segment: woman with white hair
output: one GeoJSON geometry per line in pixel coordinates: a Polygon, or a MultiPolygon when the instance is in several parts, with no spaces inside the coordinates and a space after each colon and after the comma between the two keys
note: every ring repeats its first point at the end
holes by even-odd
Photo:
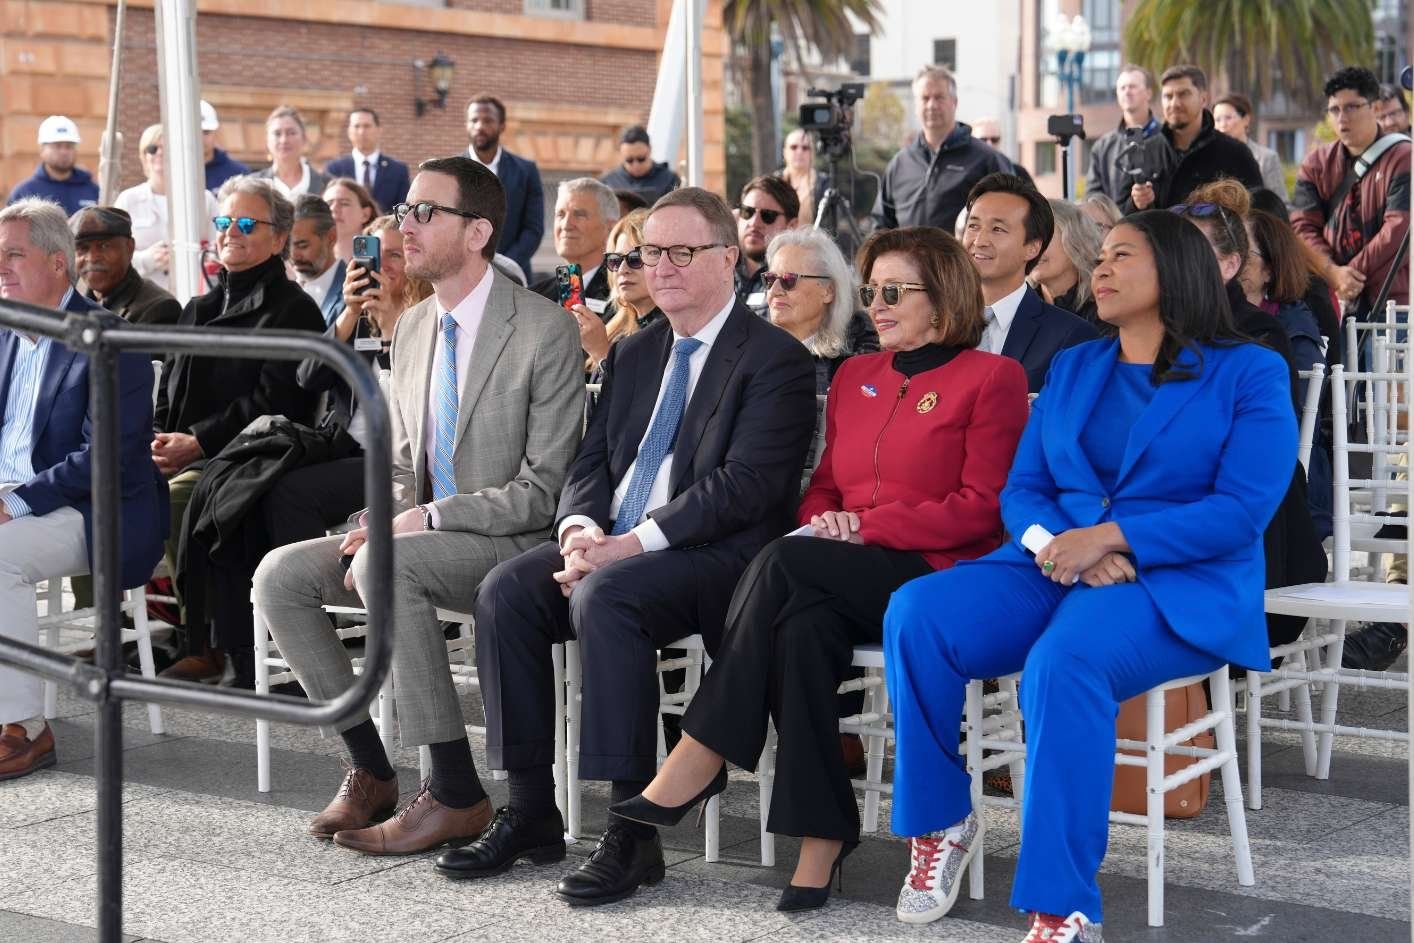
{"type": "Polygon", "coordinates": [[[767,287],[768,314],[772,323],[790,333],[804,344],[816,359],[817,394],[825,395],[840,364],[852,354],[877,350],[877,343],[852,341],[850,327],[854,315],[855,279],[852,269],[833,240],[822,230],[795,228],[779,233],[767,248],[767,270],[762,277],[767,287]]]}
{"type": "MultiPolygon", "coordinates": [[[[132,261],[139,274],[165,290],[170,290],[171,228],[164,160],[163,127],[158,123],[145,128],[139,142],[139,151],[145,182],[120,192],[114,202],[114,206],[127,212],[131,218],[135,250],[132,261]]],[[[217,233],[211,221],[218,213],[216,200],[209,191],[201,190],[202,208],[200,212],[203,248],[215,246],[217,233]]]]}
{"type": "Polygon", "coordinates": [[[1056,225],[1055,236],[1042,254],[1029,276],[1029,281],[1051,304],[1078,315],[1093,324],[1098,323],[1095,301],[1090,286],[1091,274],[1104,239],[1101,229],[1081,208],[1067,201],[1052,198],[1050,202],[1056,225]]]}

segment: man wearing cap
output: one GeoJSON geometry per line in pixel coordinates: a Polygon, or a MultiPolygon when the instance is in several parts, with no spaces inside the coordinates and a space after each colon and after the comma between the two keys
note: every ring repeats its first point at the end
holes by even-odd
{"type": "Polygon", "coordinates": [[[88,207],[73,215],[69,223],[76,242],[77,265],[85,296],[132,323],[175,324],[181,315],[181,305],[172,295],[140,275],[132,264],[135,246],[130,217],[124,210],[107,207],[88,207]]]}
{"type": "Polygon", "coordinates": [[[217,114],[213,106],[203,100],[200,104],[203,156],[205,164],[205,185],[207,190],[216,192],[226,180],[232,177],[248,174],[250,170],[248,166],[230,157],[226,151],[216,147],[216,133],[220,126],[217,114]]]}
{"type": "Polygon", "coordinates": [[[11,192],[8,203],[13,204],[26,197],[39,197],[58,204],[63,208],[66,215],[71,215],[83,207],[95,205],[99,198],[99,188],[89,173],[75,166],[77,145],[81,142],[75,122],[65,116],[51,115],[41,123],[38,136],[41,162],[32,177],[16,186],[11,192]]]}

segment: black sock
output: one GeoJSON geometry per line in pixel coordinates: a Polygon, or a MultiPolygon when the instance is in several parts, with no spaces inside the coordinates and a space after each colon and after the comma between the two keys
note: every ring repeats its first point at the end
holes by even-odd
{"type": "Polygon", "coordinates": [[[469,744],[465,736],[455,740],[428,745],[431,755],[431,771],[429,787],[434,798],[443,805],[453,808],[467,808],[480,802],[487,796],[477,775],[469,744]]]}
{"type": "Polygon", "coordinates": [[[530,818],[540,818],[559,814],[555,804],[553,774],[551,764],[508,770],[509,799],[507,805],[530,818]]]}
{"type": "MultiPolygon", "coordinates": [[[[641,794],[648,784],[648,781],[622,781],[616,780],[611,783],[611,804],[621,802],[641,794]]],[[[657,830],[654,826],[632,821],[616,815],[611,812],[608,817],[611,824],[617,824],[625,828],[630,834],[639,839],[650,839],[656,834],[657,830]]]]}
{"type": "Polygon", "coordinates": [[[384,781],[393,779],[396,774],[388,759],[383,745],[373,721],[369,719],[344,731],[342,737],[349,751],[352,766],[368,770],[377,780],[384,781]]]}

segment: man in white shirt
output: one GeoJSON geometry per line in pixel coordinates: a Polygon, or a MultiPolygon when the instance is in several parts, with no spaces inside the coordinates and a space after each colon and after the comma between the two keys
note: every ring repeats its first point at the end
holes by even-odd
{"type": "Polygon", "coordinates": [[[467,156],[487,166],[500,181],[505,192],[506,214],[496,250],[516,262],[530,284],[534,283],[531,261],[541,242],[545,230],[543,190],[539,170],[534,162],[504,149],[500,143],[507,119],[505,104],[491,95],[478,95],[468,104],[466,115],[466,129],[469,140],[467,156]]]}
{"type": "MultiPolygon", "coordinates": [[[[585,305],[606,322],[611,315],[609,308],[610,289],[607,271],[603,265],[608,234],[619,217],[618,199],[608,186],[591,178],[583,177],[562,182],[559,186],[555,208],[553,231],[556,251],[564,262],[580,265],[585,305]]],[[[530,287],[550,300],[558,302],[558,279],[554,272],[530,287]]]]}
{"type": "MultiPolygon", "coordinates": [[[[650,290],[665,319],[614,344],[605,363],[606,381],[556,511],[555,543],[547,543],[496,567],[481,584],[475,610],[478,676],[487,718],[488,764],[509,771],[510,801],[478,841],[438,859],[437,870],[452,878],[482,878],[503,872],[521,857],[544,863],[563,858],[563,823],[553,799],[554,701],[551,650],[554,643],[577,638],[583,669],[580,778],[611,781],[616,800],[638,794],[656,770],[657,650],[684,636],[701,633],[709,653],[716,650],[734,585],[764,544],[786,532],[814,422],[814,365],[806,347],[735,300],[732,276],[738,253],[734,214],[719,197],[698,187],[672,191],[657,201],[646,223],[642,252],[650,290]]],[[[661,878],[664,860],[656,829],[611,816],[598,850],[584,866],[561,880],[557,893],[574,906],[609,903],[661,878]]]]}
{"type": "Polygon", "coordinates": [[[361,107],[351,111],[348,118],[347,135],[352,147],[351,154],[331,161],[325,166],[325,172],[332,178],[346,177],[353,179],[367,189],[383,212],[391,212],[393,207],[405,200],[410,183],[408,166],[380,151],[382,131],[379,115],[372,108],[361,107]]]}
{"type": "Polygon", "coordinates": [[[399,815],[373,826],[396,807],[399,792],[395,773],[367,712],[323,732],[340,734],[351,759],[336,799],[310,824],[309,834],[370,855],[412,854],[479,835],[491,818],[491,807],[476,778],[437,608],[470,611],[480,580],[493,566],[545,541],[553,522],[555,503],[580,436],[584,389],[578,329],[562,310],[495,273],[489,265],[506,204],[498,181],[479,164],[461,155],[420,164],[401,223],[407,275],[431,282],[434,295],[401,314],[393,341],[390,406],[392,434],[395,554],[392,586],[370,585],[364,530],[285,546],[266,555],[254,577],[254,599],[282,653],[310,697],[330,700],[353,684],[353,667],[321,605],[361,606],[363,593],[390,593],[393,619],[382,631],[397,631],[392,670],[402,744],[429,747],[431,776],[399,815]]]}
{"type": "Polygon", "coordinates": [[[308,194],[297,197],[290,243],[290,261],[300,285],[320,307],[327,326],[332,326],[344,309],[343,288],[346,263],[336,258],[337,230],[330,208],[320,197],[308,194]]]}

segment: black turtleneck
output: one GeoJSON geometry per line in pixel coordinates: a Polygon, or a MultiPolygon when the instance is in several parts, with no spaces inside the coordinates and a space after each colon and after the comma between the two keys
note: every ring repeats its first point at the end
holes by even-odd
{"type": "Polygon", "coordinates": [[[942,366],[948,363],[965,348],[954,345],[927,344],[912,350],[895,352],[892,359],[892,368],[910,378],[916,375],[942,366]]]}
{"type": "Polygon", "coordinates": [[[257,284],[269,277],[277,268],[282,274],[284,270],[284,262],[278,255],[273,255],[265,261],[245,270],[237,272],[223,270],[223,277],[229,301],[237,301],[251,292],[257,284]]]}

